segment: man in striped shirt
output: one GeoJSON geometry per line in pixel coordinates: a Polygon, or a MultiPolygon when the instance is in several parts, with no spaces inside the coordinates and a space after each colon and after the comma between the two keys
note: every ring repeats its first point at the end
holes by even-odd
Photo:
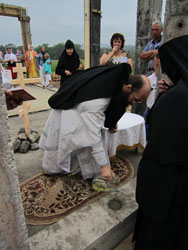
{"type": "Polygon", "coordinates": [[[152,35],[153,39],[149,41],[145,48],[144,49],[140,56],[141,59],[149,61],[148,62],[148,71],[152,73],[153,71],[154,73],[154,58],[158,53],[158,48],[160,47],[162,38],[161,32],[162,34],[162,26],[161,22],[157,21],[156,21],[152,23],[152,27],[151,32],[152,30],[152,35]]]}

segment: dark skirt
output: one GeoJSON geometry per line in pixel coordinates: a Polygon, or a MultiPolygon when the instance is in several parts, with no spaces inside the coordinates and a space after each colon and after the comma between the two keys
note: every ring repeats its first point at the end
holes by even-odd
{"type": "Polygon", "coordinates": [[[188,250],[188,167],[163,165],[144,158],[143,158],[139,165],[137,180],[136,197],[139,206],[133,239],[135,242],[135,250],[188,250]]]}

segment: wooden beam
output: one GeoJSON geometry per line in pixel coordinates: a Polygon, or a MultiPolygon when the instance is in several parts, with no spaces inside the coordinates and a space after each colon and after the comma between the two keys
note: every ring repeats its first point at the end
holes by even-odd
{"type": "Polygon", "coordinates": [[[100,35],[101,17],[101,0],[90,0],[90,61],[91,67],[100,65],[99,64],[100,54],[100,35]]]}
{"type": "Polygon", "coordinates": [[[18,6],[3,4],[2,2],[0,5],[0,15],[4,16],[17,17],[21,17],[24,10],[26,11],[26,8],[18,6]]]}
{"type": "Polygon", "coordinates": [[[90,0],[84,0],[84,35],[85,51],[84,49],[85,57],[85,69],[89,68],[90,66],[90,0]]]}
{"type": "Polygon", "coordinates": [[[30,18],[31,17],[27,16],[26,8],[24,7],[11,5],[3,4],[4,3],[0,4],[0,15],[3,16],[17,17],[20,22],[21,28],[22,41],[23,45],[23,52],[25,57],[25,52],[26,52],[28,48],[28,44],[32,44],[31,38],[30,23],[30,18]]]}

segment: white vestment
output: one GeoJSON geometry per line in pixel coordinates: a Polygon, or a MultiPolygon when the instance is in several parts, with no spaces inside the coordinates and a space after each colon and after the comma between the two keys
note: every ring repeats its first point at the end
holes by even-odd
{"type": "Polygon", "coordinates": [[[48,173],[57,173],[64,172],[68,173],[72,172],[77,173],[77,167],[80,166],[83,178],[91,178],[100,173],[100,167],[109,164],[109,158],[106,151],[103,146],[102,139],[101,130],[104,125],[105,116],[104,112],[107,108],[111,98],[102,98],[83,102],[73,108],[68,110],[56,110],[52,109],[49,116],[42,134],[39,145],[44,150],[43,165],[44,170],[48,173]]]}
{"type": "Polygon", "coordinates": [[[150,81],[151,87],[153,89],[150,93],[146,101],[147,106],[150,110],[151,109],[155,101],[156,97],[157,81],[157,77],[155,73],[155,72],[149,76],[148,77],[150,81]]]}

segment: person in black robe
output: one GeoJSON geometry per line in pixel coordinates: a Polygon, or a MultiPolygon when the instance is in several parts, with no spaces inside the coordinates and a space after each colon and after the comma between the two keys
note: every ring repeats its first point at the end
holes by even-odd
{"type": "Polygon", "coordinates": [[[110,129],[110,132],[115,132],[116,124],[123,114],[125,113],[126,107],[129,103],[134,103],[145,100],[149,95],[151,88],[150,83],[148,78],[144,76],[134,76],[130,75],[130,64],[124,63],[118,65],[104,66],[99,66],[91,68],[76,74],[65,81],[58,91],[49,99],[48,103],[52,109],[40,140],[40,147],[44,149],[43,168],[48,174],[53,173],[59,173],[63,171],[71,173],[71,168],[75,170],[71,165],[74,161],[78,162],[84,179],[96,177],[93,182],[93,188],[98,191],[108,191],[109,184],[114,178],[110,165],[108,156],[102,142],[102,136],[101,131],[104,126],[110,129]]]}
{"type": "Polygon", "coordinates": [[[70,40],[67,40],[65,44],[65,48],[62,54],[59,59],[56,69],[56,74],[60,75],[61,76],[61,80],[60,85],[62,85],[64,81],[68,79],[73,75],[83,69],[83,67],[81,63],[78,55],[74,47],[74,43],[70,40]]]}
{"type": "Polygon", "coordinates": [[[172,82],[172,86],[164,93],[160,94],[152,108],[147,120],[149,127],[148,143],[143,153],[143,156],[139,164],[137,178],[136,199],[139,206],[137,216],[136,224],[133,239],[135,242],[135,250],[184,250],[188,249],[187,245],[188,225],[188,155],[187,151],[188,133],[188,121],[187,117],[188,111],[188,55],[187,51],[188,43],[188,36],[186,35],[168,41],[159,48],[159,55],[161,63],[162,72],[166,74],[172,82]]]}

